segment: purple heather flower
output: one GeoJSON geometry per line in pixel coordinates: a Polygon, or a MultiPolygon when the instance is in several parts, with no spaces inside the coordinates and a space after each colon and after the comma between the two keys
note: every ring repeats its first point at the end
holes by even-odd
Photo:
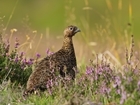
{"type": "Polygon", "coordinates": [[[50,86],[53,87],[53,80],[51,78],[50,82],[50,86]]]}
{"type": "Polygon", "coordinates": [[[109,73],[111,71],[109,66],[105,66],[104,69],[105,71],[109,73]]]}
{"type": "Polygon", "coordinates": [[[16,56],[14,60],[16,62],[18,62],[19,58],[18,60],[18,56],[16,56]]]}
{"type": "Polygon", "coordinates": [[[120,105],[121,103],[122,105],[125,101],[127,97],[127,95],[126,91],[123,91],[121,95],[120,105]]]}
{"type": "Polygon", "coordinates": [[[29,59],[27,63],[29,64],[27,65],[32,65],[33,63],[33,59],[29,59]]]}
{"type": "Polygon", "coordinates": [[[53,79],[52,79],[48,81],[47,82],[46,86],[48,91],[51,96],[52,94],[52,92],[51,88],[53,87],[54,83],[53,79]]]}
{"type": "Polygon", "coordinates": [[[49,49],[46,50],[47,55],[49,55],[49,49]]]}
{"type": "Polygon", "coordinates": [[[41,57],[42,56],[38,53],[36,54],[37,58],[37,59],[41,57]]]}
{"type": "Polygon", "coordinates": [[[123,104],[127,98],[127,94],[126,91],[125,91],[123,86],[121,86],[121,97],[120,104],[123,104]]]}
{"type": "Polygon", "coordinates": [[[21,44],[19,44],[19,41],[16,37],[15,42],[15,48],[19,48],[17,47],[21,44]]]}
{"type": "Polygon", "coordinates": [[[26,58],[24,58],[22,62],[24,64],[28,63],[27,62],[26,58]]]}
{"type": "Polygon", "coordinates": [[[52,52],[48,49],[46,50],[47,56],[49,56],[53,54],[53,52],[52,52]]]}
{"type": "Polygon", "coordinates": [[[109,94],[111,90],[111,89],[107,87],[105,82],[104,81],[100,87],[100,92],[101,94],[105,94],[109,95],[109,94]]]}
{"type": "Polygon", "coordinates": [[[15,48],[18,48],[19,44],[20,43],[16,43],[15,46],[15,48]]]}
{"type": "Polygon", "coordinates": [[[138,74],[139,73],[139,69],[137,68],[134,69],[134,74],[138,74]]]}
{"type": "Polygon", "coordinates": [[[47,86],[46,84],[47,88],[52,88],[54,84],[53,83],[53,79],[47,81],[47,86]]]}
{"type": "Polygon", "coordinates": [[[24,52],[21,52],[19,56],[19,59],[20,61],[23,60],[24,52]]]}
{"type": "Polygon", "coordinates": [[[102,67],[98,67],[96,71],[97,76],[98,75],[102,75],[103,72],[103,68],[102,67]]]}
{"type": "Polygon", "coordinates": [[[18,58],[22,59],[24,55],[24,52],[21,52],[20,55],[20,57],[18,58]]]}
{"type": "Polygon", "coordinates": [[[121,90],[119,89],[117,89],[117,94],[121,94],[121,90]]]}
{"type": "Polygon", "coordinates": [[[119,76],[116,76],[115,78],[115,82],[113,86],[115,88],[121,85],[121,80],[119,76]]]}
{"type": "Polygon", "coordinates": [[[86,75],[91,75],[93,71],[93,68],[91,67],[86,66],[86,75]]]}

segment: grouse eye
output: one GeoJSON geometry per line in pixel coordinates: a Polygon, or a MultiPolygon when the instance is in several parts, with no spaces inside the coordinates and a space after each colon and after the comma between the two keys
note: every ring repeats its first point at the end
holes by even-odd
{"type": "Polygon", "coordinates": [[[70,27],[69,30],[72,31],[73,29],[73,27],[70,27]]]}

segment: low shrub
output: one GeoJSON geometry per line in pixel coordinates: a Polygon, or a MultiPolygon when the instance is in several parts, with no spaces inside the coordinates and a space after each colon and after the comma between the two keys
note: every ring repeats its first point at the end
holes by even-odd
{"type": "Polygon", "coordinates": [[[19,42],[17,38],[16,38],[15,42],[15,46],[14,50],[10,51],[9,48],[10,50],[10,45],[9,40],[5,41],[3,40],[2,35],[1,33],[0,38],[0,83],[1,83],[6,80],[9,80],[9,78],[11,82],[16,84],[25,85],[32,70],[33,59],[26,59],[25,55],[24,57],[24,52],[20,52],[20,54],[17,49],[18,49],[19,45],[19,42]]]}

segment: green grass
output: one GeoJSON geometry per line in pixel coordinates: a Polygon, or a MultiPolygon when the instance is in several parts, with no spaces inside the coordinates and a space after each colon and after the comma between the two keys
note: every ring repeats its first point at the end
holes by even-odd
{"type": "MultiPolygon", "coordinates": [[[[53,9],[49,9],[48,14],[44,15],[39,13],[38,10],[43,10],[40,8],[33,8],[27,11],[26,11],[25,7],[23,12],[30,13],[34,10],[36,10],[36,14],[32,14],[32,16],[28,16],[23,19],[23,27],[18,27],[21,29],[11,29],[11,27],[15,21],[18,22],[19,20],[15,17],[18,11],[22,9],[22,1],[18,0],[11,3],[13,7],[9,13],[9,19],[5,11],[6,18],[0,18],[1,25],[0,26],[2,34],[2,39],[0,42],[0,61],[4,63],[0,63],[0,69],[2,69],[0,72],[0,104],[3,105],[92,105],[93,103],[97,103],[100,105],[117,105],[121,104],[126,105],[140,105],[140,83],[139,48],[140,48],[138,36],[139,35],[138,22],[137,17],[136,20],[132,19],[138,16],[139,13],[135,13],[137,10],[135,5],[140,3],[139,2],[127,1],[118,0],[118,1],[103,0],[94,4],[95,1],[86,0],[81,2],[81,4],[77,3],[72,0],[72,2],[66,1],[67,2],[61,1],[61,5],[57,5],[50,2],[50,5],[54,5],[56,7],[53,9]],[[50,95],[49,90],[42,92],[38,95],[33,94],[25,98],[22,96],[25,89],[26,82],[28,77],[30,73],[31,67],[34,68],[34,65],[27,65],[31,62],[28,61],[30,58],[34,58],[34,63],[42,58],[47,55],[45,54],[46,48],[48,48],[52,51],[55,51],[60,48],[61,44],[59,43],[63,40],[61,35],[55,33],[58,32],[51,32],[50,30],[61,30],[61,34],[63,32],[61,28],[68,24],[76,24],[83,31],[76,36],[75,35],[74,42],[77,59],[78,67],[78,73],[74,82],[69,85],[61,86],[60,82],[58,82],[58,85],[53,87],[50,95]],[[41,28],[37,27],[47,27],[46,34],[41,34],[35,30],[31,28],[33,25],[38,28],[39,32],[41,28]],[[20,45],[16,49],[15,44],[14,37],[18,37],[20,45]],[[22,59],[18,60],[18,63],[14,62],[20,55],[23,50],[25,53],[22,59]],[[22,64],[26,57],[27,61],[25,64],[25,68],[21,68],[22,64]],[[55,16],[61,15],[56,20],[54,14],[51,15],[51,13],[57,13],[61,12],[55,16]],[[42,19],[40,24],[39,18],[35,19],[38,12],[39,14],[38,16],[42,19]],[[9,46],[7,52],[7,39],[9,39],[10,49],[9,46]],[[38,59],[36,56],[37,53],[41,54],[41,58],[38,59]],[[66,23],[60,26],[57,24],[62,24],[59,22],[66,23]],[[65,18],[61,18],[63,14],[65,14],[65,18]],[[1,22],[7,20],[6,21],[5,25],[1,22]],[[6,59],[13,59],[10,62],[6,59]],[[21,80],[21,77],[26,78],[21,80]],[[58,29],[54,26],[60,27],[58,29]],[[30,25],[30,22],[34,24],[30,25]],[[10,29],[11,33],[8,33],[10,29]],[[54,11],[57,9],[59,11],[54,11]]],[[[39,6],[43,8],[44,12],[47,6],[42,2],[39,6]]],[[[38,2],[34,2],[35,7],[38,6],[38,2]]]]}

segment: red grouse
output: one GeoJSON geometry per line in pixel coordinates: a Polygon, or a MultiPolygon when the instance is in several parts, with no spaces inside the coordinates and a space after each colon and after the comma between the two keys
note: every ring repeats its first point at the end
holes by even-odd
{"type": "Polygon", "coordinates": [[[72,37],[78,32],[80,32],[80,29],[75,26],[71,25],[64,30],[64,36],[63,45],[61,49],[53,54],[49,56],[48,56],[42,60],[36,65],[35,69],[30,76],[27,82],[27,85],[25,93],[26,94],[30,93],[36,90],[37,89],[47,89],[46,85],[48,81],[54,78],[58,75],[62,75],[60,76],[65,77],[65,75],[67,75],[73,79],[75,78],[75,70],[77,67],[76,58],[73,44],[72,37]]]}

